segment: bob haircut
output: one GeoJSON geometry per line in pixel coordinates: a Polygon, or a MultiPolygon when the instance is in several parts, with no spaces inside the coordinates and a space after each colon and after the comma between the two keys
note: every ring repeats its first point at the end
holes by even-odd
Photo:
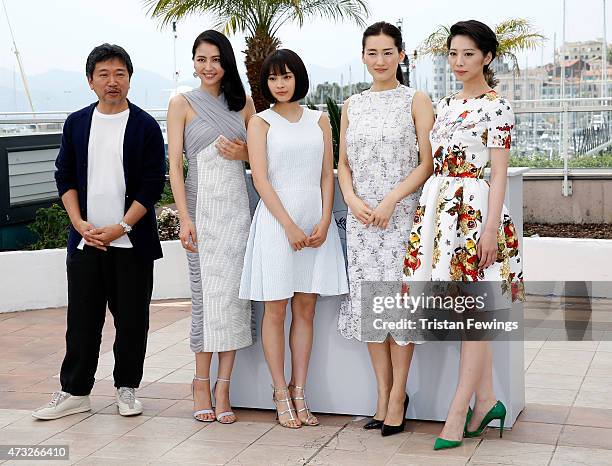
{"type": "Polygon", "coordinates": [[[300,57],[294,52],[288,49],[280,49],[273,52],[267,56],[262,65],[260,77],[260,88],[263,96],[269,103],[275,103],[276,101],[271,92],[268,85],[268,77],[273,74],[276,75],[281,75],[285,74],[288,68],[294,75],[295,79],[295,88],[294,93],[289,102],[299,101],[307,95],[309,88],[309,80],[306,68],[300,57]]]}
{"type": "Polygon", "coordinates": [[[219,49],[221,67],[224,71],[224,75],[221,82],[221,89],[228,104],[228,108],[232,111],[240,111],[246,106],[246,93],[238,71],[235,57],[233,49],[229,41],[226,36],[214,30],[206,30],[196,37],[192,49],[192,59],[195,60],[196,50],[202,43],[208,43],[215,46],[219,49]]]}

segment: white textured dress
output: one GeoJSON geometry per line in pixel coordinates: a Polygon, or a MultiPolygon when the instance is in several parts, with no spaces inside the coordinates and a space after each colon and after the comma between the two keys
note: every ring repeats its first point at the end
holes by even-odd
{"type": "MultiPolygon", "coordinates": [[[[348,103],[348,115],[349,123],[346,133],[346,150],[353,181],[353,188],[356,195],[373,209],[418,166],[418,147],[414,122],[412,116],[412,99],[416,90],[401,85],[393,89],[375,92],[368,90],[351,97],[348,103]]],[[[350,293],[341,303],[338,322],[338,331],[346,338],[367,342],[383,342],[385,337],[363,334],[368,328],[362,321],[361,288],[362,282],[401,282],[404,254],[408,241],[407,234],[410,230],[420,193],[416,192],[397,203],[395,210],[386,229],[373,226],[364,227],[349,210],[347,214],[346,231],[348,270],[350,293]]],[[[392,336],[398,344],[406,344],[416,340],[405,340],[406,332],[392,336]]]]}
{"type": "MultiPolygon", "coordinates": [[[[295,292],[314,293],[325,296],[346,294],[348,290],[346,271],[338,230],[334,220],[330,224],[326,240],[319,248],[305,248],[300,251],[293,250],[282,226],[270,212],[261,199],[254,213],[247,244],[239,294],[240,298],[258,301],[270,301],[291,298],[295,292]]],[[[324,151],[323,133],[319,125],[321,112],[305,108],[299,122],[291,122],[270,109],[256,114],[270,125],[267,134],[267,152],[268,178],[286,210],[296,224],[308,235],[322,218],[321,175],[324,151]]]]}

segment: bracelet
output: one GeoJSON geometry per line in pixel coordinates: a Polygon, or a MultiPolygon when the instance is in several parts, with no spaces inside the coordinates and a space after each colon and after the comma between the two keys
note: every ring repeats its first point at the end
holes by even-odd
{"type": "Polygon", "coordinates": [[[131,226],[124,221],[122,220],[119,224],[123,229],[124,233],[130,233],[132,230],[132,226],[131,226]]]}

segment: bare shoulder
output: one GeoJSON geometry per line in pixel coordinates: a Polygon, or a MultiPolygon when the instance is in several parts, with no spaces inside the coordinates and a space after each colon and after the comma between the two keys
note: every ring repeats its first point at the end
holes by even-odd
{"type": "Polygon", "coordinates": [[[254,114],[250,117],[249,121],[248,130],[268,130],[266,129],[270,127],[269,123],[264,120],[259,114],[254,114]]]}
{"type": "Polygon", "coordinates": [[[353,95],[354,96],[350,96],[346,99],[345,100],[342,106],[341,112],[343,119],[348,120],[348,111],[351,99],[352,98],[355,96],[353,95]]]}
{"type": "Polygon", "coordinates": [[[181,94],[177,94],[172,97],[171,98],[169,102],[169,108],[176,109],[174,110],[186,109],[188,105],[187,99],[181,94]]]}
{"type": "Polygon", "coordinates": [[[418,90],[416,90],[412,98],[415,103],[423,105],[424,104],[432,105],[432,102],[428,94],[422,91],[418,90]]]}
{"type": "Polygon", "coordinates": [[[427,116],[427,120],[433,117],[434,111],[432,102],[428,94],[422,91],[416,91],[412,98],[412,109],[411,113],[416,123],[416,118],[422,116],[427,116]]]}
{"type": "Polygon", "coordinates": [[[329,117],[326,112],[321,112],[318,122],[320,127],[326,127],[330,125],[330,122],[329,117]]]}

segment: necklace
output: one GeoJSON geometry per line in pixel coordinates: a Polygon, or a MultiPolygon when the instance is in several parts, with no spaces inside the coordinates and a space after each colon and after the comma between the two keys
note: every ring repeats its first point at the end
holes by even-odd
{"type": "MultiPolygon", "coordinates": [[[[377,99],[382,99],[387,98],[387,102],[379,102],[379,104],[384,104],[384,109],[380,116],[384,113],[384,118],[378,118],[381,123],[378,137],[373,142],[370,153],[371,163],[380,167],[381,165],[384,147],[384,129],[392,107],[395,100],[395,92],[400,86],[399,81],[398,84],[394,89],[389,90],[391,95],[380,95],[377,99]]],[[[378,170],[374,170],[372,177],[376,179],[375,183],[380,186],[384,185],[383,181],[385,176],[380,169],[378,170]]],[[[381,105],[377,106],[372,104],[377,92],[369,92],[369,105],[370,109],[383,107],[381,105]]]]}
{"type": "Polygon", "coordinates": [[[372,91],[372,88],[369,89],[370,92],[376,92],[374,93],[381,92],[382,92],[394,90],[400,87],[401,83],[398,81],[397,80],[397,85],[394,87],[389,89],[385,89],[378,91],[372,91]]]}
{"type": "MultiPolygon", "coordinates": [[[[389,102],[385,104],[386,110],[380,128],[380,135],[378,139],[378,145],[382,151],[384,140],[384,128],[392,106],[393,98],[389,98],[389,102]]],[[[369,100],[370,108],[375,108],[372,104],[372,98],[373,100],[372,94],[376,94],[379,92],[386,92],[384,91],[373,91],[369,90],[369,100]]],[[[400,84],[398,80],[397,86],[394,88],[385,91],[392,91],[396,90],[400,87],[401,83],[400,84]]],[[[373,153],[377,146],[376,144],[372,146],[373,153]]]]}

